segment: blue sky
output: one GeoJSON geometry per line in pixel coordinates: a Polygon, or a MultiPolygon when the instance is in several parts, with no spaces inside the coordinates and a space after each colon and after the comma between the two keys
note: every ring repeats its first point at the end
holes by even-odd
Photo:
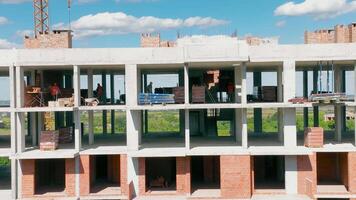
{"type": "MultiPolygon", "coordinates": [[[[72,24],[77,35],[74,41],[74,47],[134,47],[139,45],[139,33],[149,31],[160,32],[163,38],[174,39],[178,31],[183,35],[206,34],[212,35],[217,34],[230,34],[236,30],[239,36],[251,35],[267,37],[280,36],[280,43],[302,43],[304,30],[314,30],[320,28],[330,28],[337,24],[348,24],[356,20],[356,1],[344,0],[295,0],[291,2],[280,0],[73,0],[72,10],[72,24]]],[[[33,15],[32,0],[0,0],[0,47],[21,46],[23,33],[30,33],[33,29],[33,15]]],[[[50,25],[58,27],[67,27],[68,17],[67,0],[50,0],[50,25]]]]}

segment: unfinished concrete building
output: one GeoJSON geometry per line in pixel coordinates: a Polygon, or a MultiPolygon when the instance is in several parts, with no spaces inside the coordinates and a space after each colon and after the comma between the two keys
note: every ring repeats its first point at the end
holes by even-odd
{"type": "Polygon", "coordinates": [[[226,199],[356,199],[356,129],[346,128],[346,111],[355,111],[356,103],[354,98],[339,102],[324,102],[304,101],[295,103],[297,87],[302,87],[304,100],[309,96],[308,91],[321,92],[319,82],[323,72],[333,69],[333,84],[329,89],[336,93],[341,93],[351,85],[356,85],[356,44],[333,44],[250,46],[246,42],[231,38],[208,41],[203,38],[191,40],[182,38],[174,48],[160,48],[72,49],[68,48],[0,50],[1,76],[9,80],[10,105],[4,105],[0,111],[10,116],[11,132],[0,137],[0,157],[11,158],[11,167],[0,171],[0,193],[2,198],[19,199],[226,199]],[[329,131],[320,129],[321,108],[331,106],[335,123],[329,131]],[[348,71],[353,75],[352,82],[347,82],[345,76],[348,71]],[[265,84],[266,76],[274,80],[274,84],[265,84]],[[265,120],[267,115],[272,116],[274,121],[265,120]],[[301,126],[297,122],[301,115],[303,120],[301,126]],[[250,81],[254,90],[248,90],[250,81]],[[56,87],[61,93],[52,93],[56,87]],[[274,124],[270,129],[266,124],[274,124]]]}

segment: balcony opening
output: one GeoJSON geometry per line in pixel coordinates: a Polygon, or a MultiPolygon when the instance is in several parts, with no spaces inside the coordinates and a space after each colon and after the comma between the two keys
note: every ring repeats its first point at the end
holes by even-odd
{"type": "Polygon", "coordinates": [[[235,85],[234,68],[224,68],[222,69],[193,69],[189,70],[189,74],[190,102],[194,104],[215,103],[232,103],[236,102],[235,99],[235,85]]]}
{"type": "Polygon", "coordinates": [[[11,136],[10,127],[11,129],[10,113],[8,113],[2,112],[4,113],[0,113],[0,149],[10,149],[11,145],[11,136]]]}
{"type": "Polygon", "coordinates": [[[81,105],[86,106],[93,107],[103,105],[125,105],[126,101],[125,86],[125,74],[124,69],[120,69],[120,65],[117,69],[107,68],[106,69],[101,67],[100,69],[93,68],[89,69],[81,69],[81,75],[80,79],[81,85],[80,91],[81,95],[81,105]],[[91,90],[91,92],[88,91],[91,90]]]}
{"type": "Polygon", "coordinates": [[[282,120],[281,111],[276,108],[257,108],[255,109],[248,109],[247,112],[248,132],[248,136],[249,146],[282,146],[284,138],[282,120]]]}
{"type": "Polygon", "coordinates": [[[11,160],[9,159],[4,157],[0,157],[0,193],[2,194],[2,198],[4,198],[6,199],[11,197],[11,160]]]}
{"type": "Polygon", "coordinates": [[[278,70],[274,67],[270,68],[264,68],[263,71],[256,69],[253,71],[247,73],[246,82],[247,80],[247,99],[248,103],[268,103],[281,102],[283,101],[282,80],[282,73],[278,73],[278,70]]]}
{"type": "Polygon", "coordinates": [[[184,119],[184,110],[173,110],[155,111],[151,111],[147,110],[142,112],[143,126],[142,143],[142,147],[146,148],[158,146],[163,147],[185,147],[184,136],[184,126],[185,128],[184,119]]]}
{"type": "Polygon", "coordinates": [[[176,190],[176,158],[172,157],[173,158],[146,158],[145,161],[146,170],[145,174],[146,180],[146,184],[147,192],[153,194],[157,194],[169,192],[175,192],[176,190]]]}
{"type": "Polygon", "coordinates": [[[284,156],[255,156],[254,159],[254,189],[256,193],[264,193],[273,190],[274,192],[278,191],[282,193],[284,192],[285,186],[285,161],[284,156]]]}
{"type": "Polygon", "coordinates": [[[38,195],[65,195],[65,160],[63,159],[48,159],[44,160],[36,160],[35,163],[35,194],[38,195]]]}
{"type": "Polygon", "coordinates": [[[235,146],[237,142],[235,135],[235,109],[202,109],[200,110],[191,110],[189,114],[190,127],[191,147],[208,146],[216,146],[220,145],[227,146],[235,146]]]}
{"type": "Polygon", "coordinates": [[[348,154],[346,153],[317,153],[317,193],[327,193],[330,191],[343,194],[348,193],[348,154]]]}
{"type": "Polygon", "coordinates": [[[139,104],[141,105],[164,104],[162,105],[169,104],[184,104],[184,80],[183,69],[162,70],[156,69],[149,70],[145,69],[141,69],[141,75],[140,84],[141,88],[139,96],[139,104]]]}
{"type": "Polygon", "coordinates": [[[219,156],[192,156],[191,159],[191,178],[192,196],[197,197],[220,197],[220,160],[219,156]]]}
{"type": "Polygon", "coordinates": [[[121,195],[120,180],[120,155],[98,155],[96,156],[91,156],[90,159],[91,184],[90,187],[90,194],[101,195],[121,195]]]}

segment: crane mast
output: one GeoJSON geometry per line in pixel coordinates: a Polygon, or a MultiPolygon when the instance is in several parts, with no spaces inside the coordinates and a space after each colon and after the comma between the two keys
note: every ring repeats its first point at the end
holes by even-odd
{"type": "Polygon", "coordinates": [[[34,8],[34,31],[35,37],[41,34],[49,33],[50,29],[49,22],[49,13],[48,0],[33,0],[34,8]]]}

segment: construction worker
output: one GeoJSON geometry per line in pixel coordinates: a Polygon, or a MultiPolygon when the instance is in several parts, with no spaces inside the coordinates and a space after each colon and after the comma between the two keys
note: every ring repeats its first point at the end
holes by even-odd
{"type": "Polygon", "coordinates": [[[57,84],[58,83],[54,83],[51,87],[50,85],[50,94],[52,98],[52,100],[57,101],[58,97],[58,96],[60,93],[60,89],[57,84]]]}

